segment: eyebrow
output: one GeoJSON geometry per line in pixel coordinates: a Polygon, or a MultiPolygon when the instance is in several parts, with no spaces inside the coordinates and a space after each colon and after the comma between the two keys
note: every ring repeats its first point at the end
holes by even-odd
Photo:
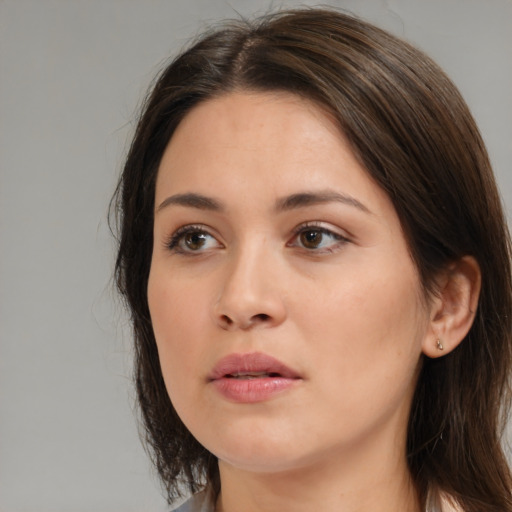
{"type": "Polygon", "coordinates": [[[284,211],[311,206],[333,202],[338,202],[358,209],[365,213],[372,213],[365,205],[355,198],[349,195],[327,190],[326,191],[312,192],[304,192],[293,194],[277,201],[276,206],[276,211],[284,211]]]}
{"type": "MultiPolygon", "coordinates": [[[[275,207],[275,211],[280,212],[328,203],[335,202],[354,207],[365,213],[372,213],[362,202],[349,195],[327,190],[326,191],[310,192],[302,192],[293,194],[277,200],[275,207]]],[[[173,205],[183,206],[203,210],[219,212],[225,211],[225,207],[218,200],[196,193],[186,193],[173,195],[165,199],[156,209],[157,213],[168,206],[173,205]]]]}
{"type": "Polygon", "coordinates": [[[157,213],[169,205],[176,205],[211,211],[221,211],[225,209],[219,202],[212,198],[200,194],[192,193],[187,193],[183,194],[176,194],[165,199],[156,209],[157,213]]]}

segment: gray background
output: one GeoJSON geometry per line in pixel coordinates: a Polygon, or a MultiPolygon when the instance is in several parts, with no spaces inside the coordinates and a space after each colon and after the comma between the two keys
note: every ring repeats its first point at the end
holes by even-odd
{"type": "MultiPolygon", "coordinates": [[[[0,442],[0,512],[147,511],[166,510],[157,483],[139,443],[133,413],[133,390],[130,383],[130,339],[126,318],[111,289],[112,245],[106,222],[107,207],[133,126],[134,113],[149,82],[165,60],[212,20],[267,11],[271,7],[317,3],[239,0],[0,0],[0,442]]],[[[506,0],[349,0],[325,2],[355,12],[422,47],[448,71],[469,103],[487,142],[506,204],[512,206],[512,63],[512,1],[506,0]]]]}

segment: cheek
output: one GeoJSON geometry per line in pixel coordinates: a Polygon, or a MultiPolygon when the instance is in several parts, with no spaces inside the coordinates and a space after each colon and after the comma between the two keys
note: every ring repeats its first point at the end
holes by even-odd
{"type": "MultiPolygon", "coordinates": [[[[307,304],[314,305],[297,316],[302,319],[299,329],[306,332],[316,349],[310,353],[316,364],[328,369],[325,374],[337,375],[351,388],[370,385],[380,379],[391,380],[400,375],[407,381],[413,375],[421,353],[421,343],[427,327],[427,316],[420,299],[419,286],[413,267],[397,266],[401,271],[385,272],[366,268],[364,272],[355,272],[352,277],[346,276],[338,280],[332,280],[327,290],[316,293],[311,292],[307,304]]],[[[297,303],[297,308],[304,307],[297,303]]]]}
{"type": "Polygon", "coordinates": [[[417,369],[421,354],[421,341],[425,326],[421,324],[421,307],[414,287],[407,284],[400,285],[390,276],[368,275],[364,278],[344,285],[343,291],[332,290],[323,303],[317,302],[316,314],[302,320],[301,329],[309,329],[309,338],[313,340],[309,354],[310,368],[321,368],[321,372],[316,374],[316,400],[329,404],[329,421],[337,422],[345,431],[362,433],[399,412],[401,418],[406,417],[416,380],[417,369]],[[342,420],[349,418],[349,423],[342,420]]]}
{"type": "Polygon", "coordinates": [[[193,283],[183,283],[179,281],[152,271],[150,275],[148,286],[148,301],[163,377],[172,400],[174,395],[182,394],[188,387],[187,383],[191,375],[197,375],[204,352],[198,344],[208,310],[205,300],[205,295],[194,289],[193,283]]]}
{"type": "Polygon", "coordinates": [[[320,289],[314,287],[306,293],[308,300],[300,301],[301,297],[299,293],[293,295],[298,298],[297,308],[304,308],[304,313],[310,312],[309,323],[319,332],[329,326],[343,337],[344,333],[357,336],[362,342],[365,338],[362,333],[375,334],[366,337],[368,343],[373,343],[376,337],[384,342],[394,333],[414,330],[423,315],[416,278],[407,276],[407,271],[399,278],[393,273],[368,272],[366,268],[364,272],[357,272],[351,277],[344,276],[337,280],[333,278],[320,289]]]}

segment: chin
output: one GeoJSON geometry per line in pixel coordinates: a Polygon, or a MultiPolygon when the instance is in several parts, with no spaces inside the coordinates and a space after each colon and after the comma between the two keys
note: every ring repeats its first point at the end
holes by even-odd
{"type": "Polygon", "coordinates": [[[222,462],[240,470],[258,473],[271,473],[284,472],[299,468],[307,463],[312,457],[304,449],[304,440],[293,441],[289,436],[278,436],[274,430],[273,435],[264,433],[260,431],[259,435],[253,431],[248,431],[246,435],[236,435],[232,432],[228,432],[221,438],[211,439],[211,443],[205,442],[204,446],[222,462]]]}
{"type": "Polygon", "coordinates": [[[292,454],[277,454],[275,453],[264,455],[260,453],[256,455],[242,454],[236,453],[231,456],[222,457],[218,457],[219,461],[228,465],[241,471],[254,473],[267,474],[285,473],[299,468],[304,465],[304,461],[301,461],[301,458],[294,458],[292,454]]]}

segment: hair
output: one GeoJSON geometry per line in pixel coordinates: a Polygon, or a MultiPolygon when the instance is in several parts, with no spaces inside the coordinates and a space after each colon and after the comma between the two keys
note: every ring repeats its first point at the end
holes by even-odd
{"type": "Polygon", "coordinates": [[[465,256],[473,256],[481,268],[482,284],[478,307],[471,329],[460,345],[446,356],[435,359],[423,358],[410,414],[407,443],[408,465],[422,503],[431,490],[448,494],[465,511],[512,511],[511,476],[501,443],[510,404],[509,374],[511,363],[511,317],[512,303],[509,234],[485,146],[466,104],[451,81],[431,59],[407,43],[359,19],[333,10],[303,8],[275,13],[253,21],[231,22],[206,34],[169,64],[156,80],[144,104],[113,202],[119,230],[116,282],[130,309],[135,341],[135,381],[147,446],[171,501],[186,488],[193,493],[205,485],[218,493],[220,484],[216,457],[199,444],[181,421],[171,403],[164,384],[148,307],[147,286],[152,254],[155,181],[162,155],[180,121],[198,104],[233,91],[289,92],[315,102],[332,115],[362,166],[390,198],[396,210],[427,297],[435,291],[435,277],[451,263],[465,256]]]}

